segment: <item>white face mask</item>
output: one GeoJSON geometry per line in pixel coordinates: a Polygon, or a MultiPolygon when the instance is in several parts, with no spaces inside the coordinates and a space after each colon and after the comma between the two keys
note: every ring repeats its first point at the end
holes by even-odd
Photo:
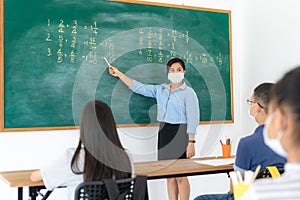
{"type": "Polygon", "coordinates": [[[277,154],[285,158],[287,157],[287,153],[285,149],[283,147],[280,141],[281,138],[284,131],[282,128],[279,132],[278,131],[277,137],[273,139],[269,138],[268,133],[269,124],[273,118],[274,119],[276,116],[276,114],[274,112],[266,121],[263,132],[263,135],[265,144],[277,154]]]}
{"type": "Polygon", "coordinates": [[[250,118],[255,120],[256,117],[258,113],[257,111],[254,115],[251,115],[251,109],[253,105],[254,107],[254,104],[252,105],[251,106],[248,113],[250,118]]]}
{"type": "Polygon", "coordinates": [[[172,83],[176,84],[180,82],[184,79],[184,73],[176,72],[174,73],[168,73],[168,81],[169,79],[172,83]]]}

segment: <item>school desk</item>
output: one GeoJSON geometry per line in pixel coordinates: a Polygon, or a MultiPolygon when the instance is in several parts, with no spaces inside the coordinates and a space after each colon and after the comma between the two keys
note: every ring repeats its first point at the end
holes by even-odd
{"type": "MultiPolygon", "coordinates": [[[[149,180],[152,179],[166,178],[183,176],[202,175],[206,174],[227,173],[233,170],[233,164],[228,164],[215,166],[204,164],[197,163],[194,161],[200,161],[207,160],[213,158],[198,158],[194,159],[167,160],[160,161],[146,162],[139,162],[134,164],[135,171],[135,175],[146,175],[149,180]]],[[[30,182],[30,175],[33,170],[23,170],[25,171],[20,171],[0,172],[0,178],[6,182],[9,187],[18,187],[18,200],[23,200],[23,187],[29,187],[29,199],[36,200],[39,191],[45,188],[43,181],[37,182],[30,182]]],[[[50,195],[51,191],[48,191],[43,199],[46,199],[50,195]]]]}

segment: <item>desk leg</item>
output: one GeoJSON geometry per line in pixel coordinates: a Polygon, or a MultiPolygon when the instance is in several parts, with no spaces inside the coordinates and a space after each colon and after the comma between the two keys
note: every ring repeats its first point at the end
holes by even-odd
{"type": "Polygon", "coordinates": [[[229,172],[226,172],[229,179],[230,179],[230,175],[229,172]]]}
{"type": "Polygon", "coordinates": [[[53,191],[48,190],[44,196],[41,200],[45,200],[49,197],[52,192],[53,191]]]}
{"type": "Polygon", "coordinates": [[[29,187],[29,199],[32,200],[36,200],[37,195],[38,197],[37,188],[35,187],[29,187]]]}
{"type": "Polygon", "coordinates": [[[23,200],[23,187],[18,187],[18,200],[23,200]]]}

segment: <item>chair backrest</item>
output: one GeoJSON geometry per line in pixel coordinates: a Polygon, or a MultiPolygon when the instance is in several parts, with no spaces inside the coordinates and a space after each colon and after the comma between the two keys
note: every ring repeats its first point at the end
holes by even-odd
{"type": "MultiPolygon", "coordinates": [[[[258,174],[256,178],[256,179],[265,178],[271,178],[272,176],[272,175],[268,167],[267,167],[263,169],[258,173],[258,174]]],[[[276,167],[280,175],[281,174],[284,172],[284,168],[282,167],[276,167]]]]}
{"type": "MultiPolygon", "coordinates": [[[[78,185],[75,190],[75,200],[110,200],[109,197],[107,189],[105,184],[104,181],[95,181],[91,182],[84,182],[78,185]]],[[[134,184],[136,179],[134,178],[128,178],[126,179],[122,179],[116,180],[116,183],[120,193],[126,193],[125,198],[126,199],[132,199],[133,195],[134,184]]]]}

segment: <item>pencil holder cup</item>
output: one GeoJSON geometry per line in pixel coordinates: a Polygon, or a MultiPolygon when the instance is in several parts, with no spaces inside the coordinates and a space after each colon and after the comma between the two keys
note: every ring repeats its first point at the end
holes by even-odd
{"type": "Polygon", "coordinates": [[[248,189],[249,189],[250,185],[248,184],[233,184],[233,188],[234,200],[239,200],[248,189]]]}
{"type": "Polygon", "coordinates": [[[223,158],[230,158],[231,154],[231,145],[224,145],[223,143],[222,148],[222,152],[223,158]]]}

